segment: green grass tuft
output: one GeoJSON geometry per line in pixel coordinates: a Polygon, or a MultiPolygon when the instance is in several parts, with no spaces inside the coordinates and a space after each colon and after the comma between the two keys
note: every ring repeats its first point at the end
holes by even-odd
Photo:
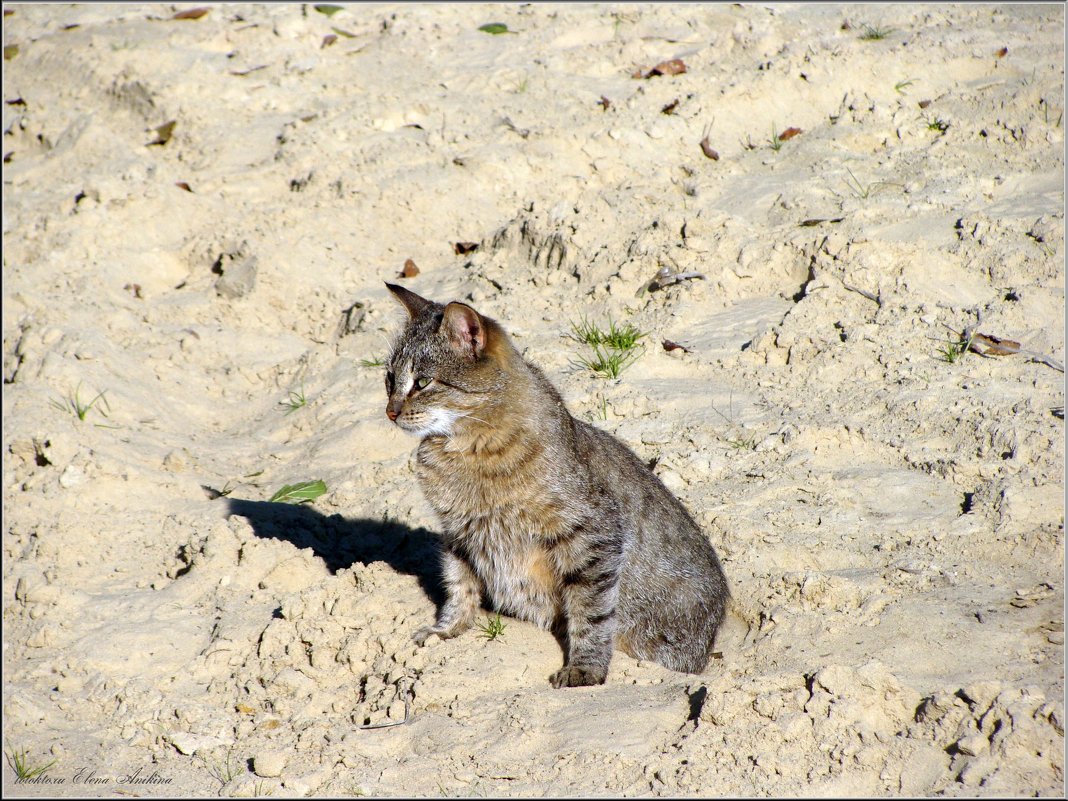
{"type": "Polygon", "coordinates": [[[896,29],[888,27],[885,28],[877,26],[872,26],[864,24],[864,32],[859,36],[859,40],[870,41],[882,40],[894,33],[896,29]]]}
{"type": "Polygon", "coordinates": [[[305,406],[306,404],[306,398],[302,386],[299,391],[290,391],[287,400],[278,402],[286,416],[305,406]]]}
{"type": "Polygon", "coordinates": [[[477,624],[482,636],[489,641],[493,641],[500,637],[502,637],[506,627],[506,623],[501,618],[500,613],[496,613],[494,617],[487,616],[484,622],[477,624]]]}
{"type": "Polygon", "coordinates": [[[99,393],[87,403],[81,400],[80,395],[81,382],[73,393],[64,400],[53,399],[50,403],[53,407],[63,412],[71,412],[76,415],[79,420],[84,421],[89,412],[99,401],[101,405],[97,410],[105,419],[110,408],[105,396],[106,390],[99,393]]]}
{"type": "Polygon", "coordinates": [[[27,752],[24,749],[20,750],[14,750],[7,753],[8,761],[15,773],[17,778],[24,781],[40,777],[56,764],[56,760],[54,759],[46,764],[38,766],[31,766],[27,759],[27,752]]]}

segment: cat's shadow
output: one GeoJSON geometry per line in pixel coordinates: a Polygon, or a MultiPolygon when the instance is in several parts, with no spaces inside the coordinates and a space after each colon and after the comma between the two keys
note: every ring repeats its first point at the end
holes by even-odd
{"type": "Polygon", "coordinates": [[[344,517],[338,514],[324,515],[310,506],[248,500],[226,497],[228,515],[237,515],[247,519],[257,537],[285,540],[300,548],[311,548],[315,555],[322,559],[331,574],[358,563],[366,565],[379,560],[399,572],[415,576],[423,590],[439,609],[445,601],[437,538],[424,528],[412,528],[399,522],[344,517]]]}

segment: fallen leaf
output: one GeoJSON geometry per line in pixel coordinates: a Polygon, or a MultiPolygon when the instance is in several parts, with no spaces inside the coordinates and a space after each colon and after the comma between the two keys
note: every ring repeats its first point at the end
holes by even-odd
{"type": "Polygon", "coordinates": [[[133,294],[135,298],[139,299],[143,299],[142,293],[142,289],[140,285],[135,283],[129,283],[124,286],[124,290],[129,291],[133,294]]]}
{"type": "Polygon", "coordinates": [[[1009,355],[1019,353],[1022,345],[1018,342],[980,333],[974,333],[971,339],[970,349],[977,353],[988,356],[1009,355]],[[986,347],[985,351],[979,348],[986,347]]]}
{"type": "Polygon", "coordinates": [[[655,66],[643,76],[639,70],[637,77],[643,77],[647,79],[655,76],[664,75],[676,75],[685,73],[687,70],[686,66],[681,59],[673,59],[659,63],[655,66]]]}
{"type": "Polygon", "coordinates": [[[4,153],[2,158],[2,162],[6,164],[11,162],[14,152],[15,151],[11,151],[4,153]]]}
{"type": "Polygon", "coordinates": [[[844,218],[840,217],[838,218],[812,218],[804,220],[799,223],[799,227],[813,227],[823,223],[840,223],[844,218]]]}
{"type": "Polygon", "coordinates": [[[794,127],[788,127],[777,137],[782,141],[786,141],[793,138],[802,133],[801,129],[794,127]]]}
{"type": "Polygon", "coordinates": [[[5,17],[13,15],[15,13],[13,9],[5,9],[7,8],[3,9],[3,16],[5,17]]]}
{"type": "Polygon", "coordinates": [[[149,143],[149,145],[165,145],[172,137],[174,129],[177,122],[173,120],[155,128],[157,136],[155,140],[149,143]]]}
{"type": "Polygon", "coordinates": [[[599,105],[602,105],[604,111],[608,111],[612,104],[610,100],[606,96],[602,96],[598,102],[599,105]]]}
{"type": "Polygon", "coordinates": [[[300,503],[313,500],[326,492],[327,488],[322,480],[299,482],[292,485],[285,485],[272,495],[268,502],[300,503]]]}
{"type": "Polygon", "coordinates": [[[1002,58],[1006,56],[1008,52],[1007,47],[1003,47],[996,51],[994,55],[998,58],[1002,58]]]}
{"type": "Polygon", "coordinates": [[[347,38],[355,38],[356,34],[347,31],[336,27],[332,27],[331,30],[338,35],[347,38]]]}
{"type": "Polygon", "coordinates": [[[663,114],[669,115],[673,113],[679,104],[679,99],[677,98],[671,102],[662,107],[661,112],[663,114]]]}
{"type": "Polygon", "coordinates": [[[468,242],[456,242],[454,245],[454,250],[457,255],[465,255],[475,251],[478,247],[478,243],[468,242]]]}
{"type": "Polygon", "coordinates": [[[19,52],[19,47],[16,43],[12,45],[4,46],[3,51],[3,56],[4,60],[10,60],[15,58],[19,52]]]}
{"type": "Polygon", "coordinates": [[[420,272],[418,267],[412,259],[408,258],[405,262],[399,277],[404,278],[409,278],[417,276],[420,272]]]}
{"type": "Polygon", "coordinates": [[[670,352],[676,350],[682,350],[683,352],[690,353],[689,349],[673,341],[664,339],[662,345],[665,351],[670,352]]]}
{"type": "Polygon", "coordinates": [[[716,161],[720,159],[718,152],[711,147],[707,136],[701,140],[700,145],[702,151],[705,156],[710,159],[716,161]]]}
{"type": "Polygon", "coordinates": [[[337,41],[338,37],[336,34],[329,34],[324,36],[321,44],[321,49],[329,46],[333,44],[337,41]]]}
{"type": "Polygon", "coordinates": [[[329,17],[331,17],[338,12],[343,10],[343,7],[334,5],[322,4],[313,5],[314,10],[329,17]]]}
{"type": "Polygon", "coordinates": [[[23,98],[19,97],[12,100],[5,101],[6,105],[16,106],[20,106],[25,107],[26,103],[23,98]]]}
{"type": "Polygon", "coordinates": [[[922,100],[918,102],[919,108],[924,109],[930,106],[932,100],[922,100]]]}
{"type": "Polygon", "coordinates": [[[196,20],[208,14],[212,10],[208,7],[199,7],[178,12],[171,18],[174,20],[196,20]]]}
{"type": "Polygon", "coordinates": [[[495,23],[490,23],[479,26],[478,30],[493,35],[498,35],[508,33],[515,33],[508,29],[507,24],[497,22],[495,23]]]}
{"type": "Polygon", "coordinates": [[[192,193],[192,190],[190,186],[187,182],[182,181],[180,182],[176,182],[175,186],[179,188],[184,190],[184,191],[192,193]]]}

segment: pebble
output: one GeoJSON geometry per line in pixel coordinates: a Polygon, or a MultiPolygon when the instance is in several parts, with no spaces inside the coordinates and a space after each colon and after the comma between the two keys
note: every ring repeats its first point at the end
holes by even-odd
{"type": "Polygon", "coordinates": [[[258,754],[253,759],[253,770],[256,775],[267,778],[279,777],[284,769],[286,762],[286,757],[285,753],[278,751],[270,751],[258,754]]]}

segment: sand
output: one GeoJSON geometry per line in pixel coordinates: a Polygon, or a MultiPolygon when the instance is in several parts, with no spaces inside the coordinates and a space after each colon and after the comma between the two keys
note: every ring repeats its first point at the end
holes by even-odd
{"type": "Polygon", "coordinates": [[[5,5],[3,96],[3,792],[13,795],[700,795],[1064,795],[1064,381],[1064,261],[1064,6],[355,5],[328,15],[309,5],[212,5],[200,19],[172,19],[192,5],[10,5],[5,5]],[[475,632],[417,649],[409,635],[435,615],[434,519],[414,480],[411,440],[386,419],[381,359],[404,316],[383,281],[390,279],[436,300],[462,300],[500,321],[561,390],[573,413],[622,437],[685,503],[720,552],[737,604],[716,658],[702,675],[683,675],[616,653],[604,687],[554,690],[547,680],[563,659],[553,636],[512,618],[494,641],[475,632]],[[567,335],[579,320],[630,322],[647,333],[639,357],[615,380],[581,365],[589,349],[567,335]],[[943,356],[963,329],[1017,342],[1028,354],[943,356]],[[268,502],[280,486],[322,479],[328,492],[303,505],[268,502]],[[13,754],[43,773],[46,782],[16,784],[13,754]],[[659,269],[704,276],[649,289],[659,269]],[[682,59],[685,73],[648,75],[658,63],[682,59]],[[397,279],[409,258],[419,275],[397,279]]]}

